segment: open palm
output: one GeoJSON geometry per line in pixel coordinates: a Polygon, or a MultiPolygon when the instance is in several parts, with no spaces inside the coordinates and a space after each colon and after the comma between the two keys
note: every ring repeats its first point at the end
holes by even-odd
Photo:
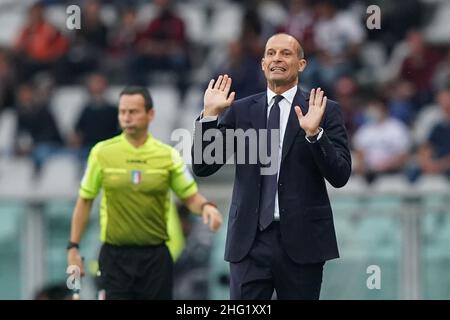
{"type": "Polygon", "coordinates": [[[204,97],[204,116],[214,116],[218,115],[231,105],[234,100],[235,96],[235,91],[229,94],[231,86],[232,80],[228,75],[220,75],[216,81],[213,79],[210,81],[208,87],[205,92],[204,97]]]}
{"type": "Polygon", "coordinates": [[[318,133],[320,123],[322,119],[326,106],[327,98],[324,94],[324,91],[320,88],[316,89],[312,89],[310,95],[308,112],[304,116],[299,106],[295,106],[295,111],[297,115],[299,122],[300,126],[305,132],[307,136],[312,136],[318,133]]]}

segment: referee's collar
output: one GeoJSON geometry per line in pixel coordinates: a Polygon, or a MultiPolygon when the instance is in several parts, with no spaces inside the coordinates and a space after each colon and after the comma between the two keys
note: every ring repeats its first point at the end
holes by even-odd
{"type": "Polygon", "coordinates": [[[126,137],[125,133],[123,132],[122,131],[121,137],[124,142],[132,148],[132,149],[137,150],[141,149],[141,148],[150,146],[154,139],[151,133],[149,131],[147,134],[147,138],[145,142],[141,146],[137,147],[134,146],[126,137]]]}

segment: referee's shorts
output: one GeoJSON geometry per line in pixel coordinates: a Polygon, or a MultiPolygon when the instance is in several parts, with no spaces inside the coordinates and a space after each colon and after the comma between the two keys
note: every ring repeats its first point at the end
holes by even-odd
{"type": "Polygon", "coordinates": [[[104,299],[172,299],[173,273],[173,261],[168,249],[164,243],[154,246],[118,246],[104,243],[101,248],[99,258],[99,270],[98,285],[104,299]]]}

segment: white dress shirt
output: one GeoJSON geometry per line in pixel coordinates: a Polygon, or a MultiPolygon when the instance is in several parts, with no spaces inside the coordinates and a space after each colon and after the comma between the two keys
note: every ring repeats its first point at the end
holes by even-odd
{"type": "MultiPolygon", "coordinates": [[[[280,139],[278,157],[278,162],[277,181],[279,175],[281,162],[282,150],[283,142],[289,116],[293,101],[295,96],[297,92],[297,84],[295,86],[281,94],[284,98],[279,102],[280,114],[280,139]]],[[[277,94],[268,88],[267,91],[267,102],[268,106],[267,111],[267,118],[269,117],[270,111],[275,102],[275,98],[277,94]]],[[[280,218],[279,212],[278,189],[275,196],[275,201],[274,220],[279,220],[280,218]]]]}

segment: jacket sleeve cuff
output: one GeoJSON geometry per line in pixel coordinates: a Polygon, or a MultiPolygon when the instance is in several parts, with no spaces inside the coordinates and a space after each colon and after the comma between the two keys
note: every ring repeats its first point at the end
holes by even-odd
{"type": "Polygon", "coordinates": [[[322,136],[324,131],[323,130],[320,126],[319,129],[319,133],[317,135],[309,137],[305,135],[305,139],[310,143],[315,143],[320,140],[322,136]]]}

